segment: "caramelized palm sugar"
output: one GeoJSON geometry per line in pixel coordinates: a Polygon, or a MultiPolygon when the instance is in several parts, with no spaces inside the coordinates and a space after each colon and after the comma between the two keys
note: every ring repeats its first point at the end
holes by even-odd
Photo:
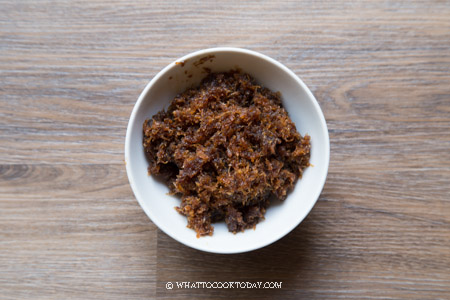
{"type": "Polygon", "coordinates": [[[197,231],[197,236],[212,235],[213,231],[212,223],[224,220],[230,232],[236,233],[247,228],[254,228],[259,221],[263,219],[271,197],[284,200],[304,170],[309,165],[310,149],[310,137],[306,134],[303,138],[297,131],[295,125],[282,105],[279,94],[260,86],[247,74],[232,70],[224,73],[211,73],[201,83],[199,87],[189,89],[174,98],[167,111],[161,111],[143,123],[144,139],[143,144],[149,163],[149,173],[165,178],[173,194],[181,195],[181,204],[176,210],[187,217],[188,227],[197,231]]]}

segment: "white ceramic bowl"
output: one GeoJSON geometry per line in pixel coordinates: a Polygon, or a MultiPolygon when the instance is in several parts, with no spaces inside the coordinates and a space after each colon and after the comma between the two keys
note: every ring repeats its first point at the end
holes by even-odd
{"type": "Polygon", "coordinates": [[[329,162],[329,135],[323,114],[313,95],[304,83],[289,69],[275,60],[254,51],[236,48],[212,48],[191,53],[171,63],[154,77],[147,85],[139,97],[130,117],[126,135],[125,150],[126,169],[131,187],[140,205],[152,221],[164,232],[179,242],[196,249],[216,253],[238,253],[254,250],[273,243],[293,230],[308,214],[316,202],[325,183],[329,162]],[[148,165],[142,145],[143,137],[142,126],[144,121],[162,109],[167,107],[176,94],[198,84],[206,76],[205,67],[215,72],[238,68],[254,77],[258,83],[272,90],[281,92],[283,104],[302,135],[309,134],[311,138],[311,156],[310,161],[313,166],[306,169],[303,175],[285,201],[268,208],[264,220],[257,225],[255,230],[249,229],[241,233],[233,234],[228,231],[224,222],[214,224],[214,235],[197,238],[195,231],[186,227],[187,221],[186,217],[179,214],[174,208],[180,204],[180,198],[168,195],[168,187],[147,174],[148,165]]]}

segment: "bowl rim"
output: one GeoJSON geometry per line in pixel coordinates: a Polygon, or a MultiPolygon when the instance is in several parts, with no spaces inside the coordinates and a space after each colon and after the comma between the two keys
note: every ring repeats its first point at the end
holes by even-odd
{"type": "Polygon", "coordinates": [[[195,51],[173,61],[154,76],[147,84],[139,96],[132,110],[127,127],[124,153],[127,176],[134,195],[141,207],[149,218],[159,229],[172,238],[181,243],[189,247],[209,253],[226,254],[232,254],[248,252],[262,248],[274,243],[284,237],[299,225],[305,219],[317,202],[324,187],[329,168],[330,152],[330,143],[328,129],[323,113],[318,102],[310,90],[302,80],[291,70],[281,63],[270,57],[255,51],[241,48],[231,47],[214,47],[195,51]],[[216,53],[219,52],[231,52],[251,55],[267,61],[276,66],[285,72],[297,82],[306,93],[311,101],[319,117],[325,139],[324,151],[325,155],[324,160],[325,170],[317,182],[321,187],[317,191],[311,204],[308,208],[304,210],[302,215],[294,225],[286,228],[266,243],[247,247],[243,249],[228,249],[212,250],[197,244],[180,240],[176,235],[171,234],[170,230],[155,216],[153,212],[144,205],[143,200],[138,196],[139,194],[131,168],[129,161],[129,156],[131,152],[131,130],[135,121],[137,113],[152,86],[171,69],[177,66],[176,62],[185,61],[194,57],[202,56],[216,53]]]}

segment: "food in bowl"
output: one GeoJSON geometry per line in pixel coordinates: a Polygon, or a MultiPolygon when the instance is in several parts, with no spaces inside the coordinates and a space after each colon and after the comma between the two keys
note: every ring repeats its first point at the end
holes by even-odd
{"type": "Polygon", "coordinates": [[[255,226],[262,220],[273,196],[283,201],[309,164],[310,152],[310,137],[301,135],[283,107],[281,100],[281,95],[257,84],[251,76],[235,69],[228,72],[211,73],[204,78],[198,87],[189,89],[175,97],[166,111],[161,111],[143,123],[143,146],[149,165],[148,170],[150,174],[162,178],[169,186],[171,193],[181,196],[181,205],[175,209],[187,218],[188,227],[194,229],[198,237],[213,234],[214,228],[212,223],[224,220],[230,232],[236,233],[255,226]]]}

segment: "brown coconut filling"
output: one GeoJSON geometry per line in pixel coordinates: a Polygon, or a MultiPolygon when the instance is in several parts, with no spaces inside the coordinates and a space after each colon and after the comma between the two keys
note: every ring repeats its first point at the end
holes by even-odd
{"type": "Polygon", "coordinates": [[[143,123],[144,140],[143,145],[149,164],[149,173],[163,178],[168,184],[172,193],[181,196],[181,204],[176,210],[187,217],[188,227],[197,231],[197,236],[212,235],[213,231],[212,223],[224,220],[230,232],[234,233],[255,227],[263,218],[272,196],[284,201],[305,168],[309,166],[310,148],[310,139],[309,135],[301,136],[281,103],[280,94],[260,86],[247,74],[234,70],[224,73],[210,73],[198,87],[189,89],[175,97],[166,111],[161,111],[143,123]]]}

